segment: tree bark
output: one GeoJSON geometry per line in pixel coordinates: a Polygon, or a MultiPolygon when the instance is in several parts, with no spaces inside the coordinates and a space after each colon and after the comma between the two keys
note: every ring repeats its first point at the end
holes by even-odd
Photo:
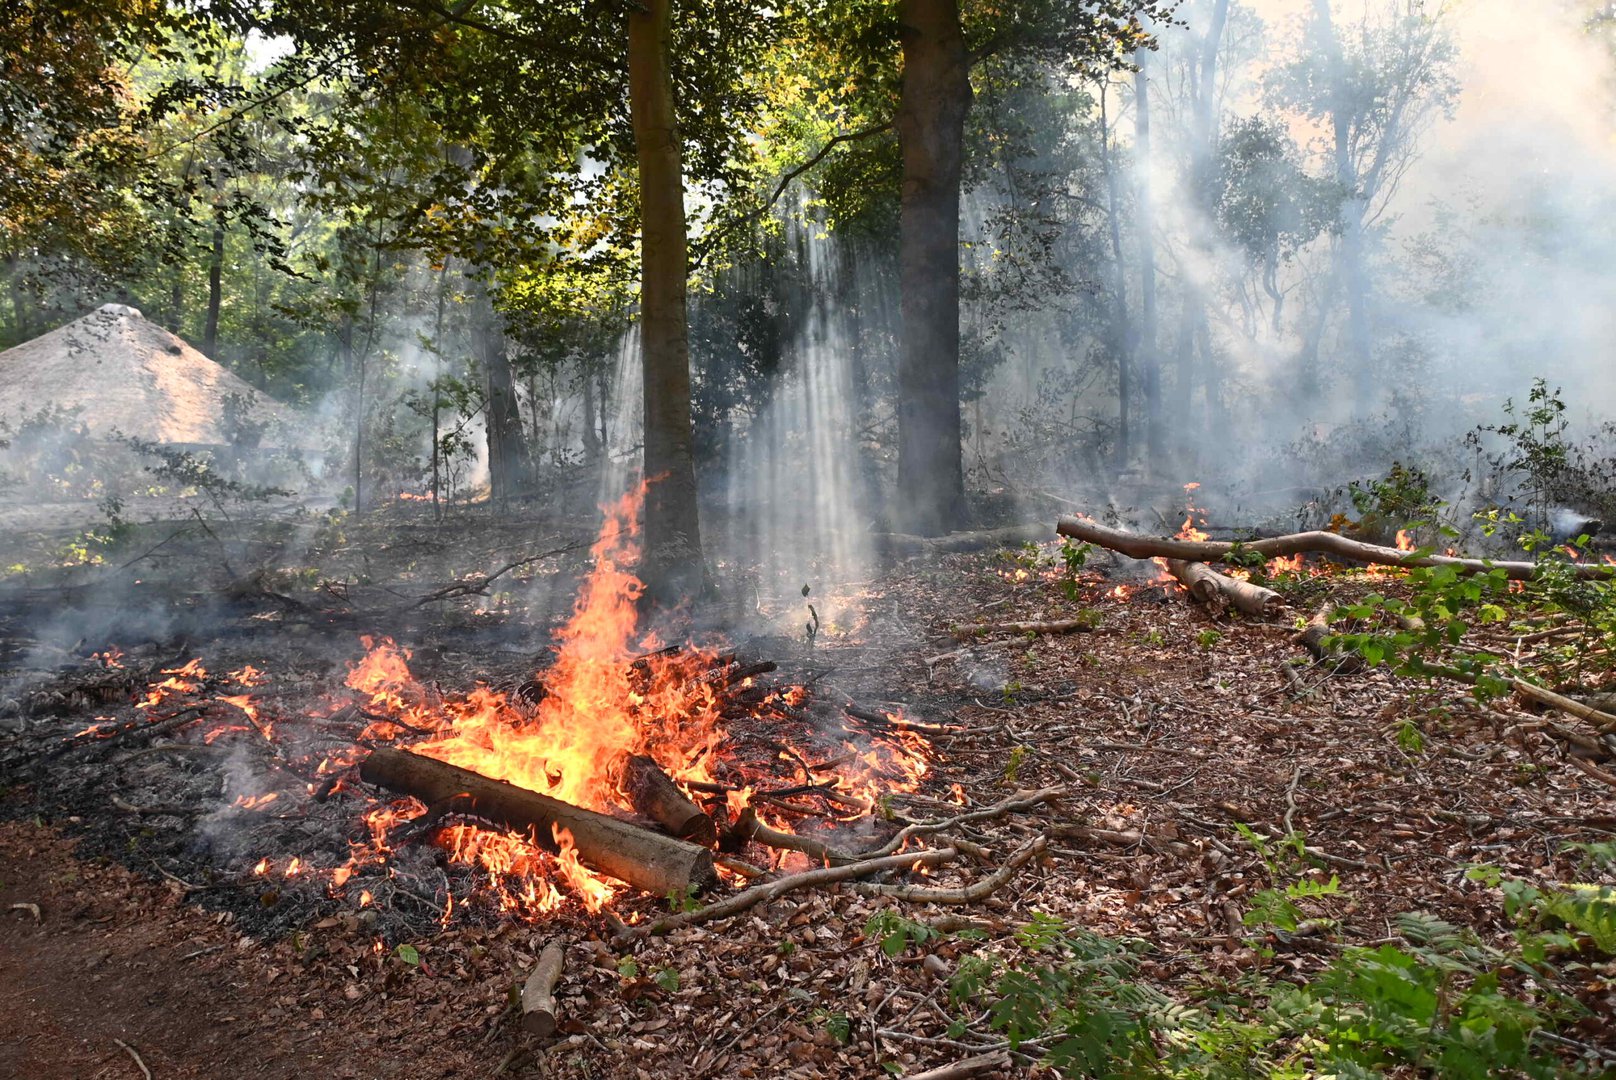
{"type": "MultiPolygon", "coordinates": [[[[1331,71],[1331,119],[1336,180],[1343,196],[1338,216],[1341,228],[1338,255],[1347,305],[1347,361],[1353,374],[1354,400],[1359,415],[1366,415],[1373,407],[1375,382],[1372,364],[1368,309],[1370,288],[1364,261],[1364,219],[1367,209],[1352,159],[1350,144],[1353,110],[1343,54],[1333,26],[1329,0],[1313,0],[1318,35],[1331,71]]],[[[1390,131],[1384,137],[1394,137],[1390,131]]]]}
{"type": "Polygon", "coordinates": [[[1108,231],[1112,252],[1114,323],[1112,334],[1118,377],[1118,431],[1116,447],[1116,464],[1119,471],[1127,467],[1131,451],[1131,372],[1134,350],[1134,335],[1130,324],[1120,214],[1120,187],[1114,155],[1111,148],[1112,139],[1105,88],[1101,87],[1100,112],[1102,147],[1102,160],[1106,179],[1108,231]]]}
{"type": "Polygon", "coordinates": [[[1276,616],[1285,605],[1281,595],[1270,589],[1218,573],[1203,563],[1176,559],[1167,559],[1167,569],[1195,598],[1205,604],[1219,606],[1225,603],[1231,604],[1238,610],[1253,617],[1267,618],[1276,616]]]}
{"type": "Polygon", "coordinates": [[[514,381],[501,318],[494,305],[488,284],[484,281],[470,282],[476,300],[477,312],[476,342],[479,363],[483,370],[486,394],[485,422],[491,498],[501,504],[524,489],[530,477],[527,447],[517,404],[514,381]]]}
{"type": "Polygon", "coordinates": [[[966,520],[959,394],[959,221],[964,122],[972,101],[968,54],[956,0],[899,0],[898,11],[903,60],[901,99],[896,123],[903,160],[899,258],[903,334],[898,365],[898,516],[905,531],[930,536],[962,527],[966,520]]]}
{"type": "Polygon", "coordinates": [[[671,0],[646,0],[627,15],[631,116],[637,154],[641,203],[641,335],[644,411],[644,476],[648,483],[644,513],[645,548],[640,570],[652,602],[672,603],[704,591],[705,580],[692,443],[687,299],[688,259],[680,137],[677,129],[670,68],[671,0]]]}
{"type": "Polygon", "coordinates": [[[519,832],[533,829],[541,845],[549,843],[553,825],[570,831],[580,860],[645,892],[660,896],[695,892],[714,878],[710,854],[707,849],[428,757],[392,747],[377,747],[360,766],[360,779],[395,792],[415,796],[431,807],[459,808],[519,832]]]}
{"type": "Polygon", "coordinates": [[[546,945],[535,968],[524,983],[521,993],[522,1030],[541,1038],[547,1038],[556,1032],[558,1013],[554,991],[563,969],[564,953],[561,945],[553,941],[546,945]]]}
{"type": "Polygon", "coordinates": [[[222,222],[216,216],[211,235],[211,258],[208,277],[209,289],[204,331],[202,352],[211,359],[217,360],[218,331],[222,296],[222,275],[225,236],[222,222]]]}
{"type": "Polygon", "coordinates": [[[1163,452],[1165,428],[1163,424],[1157,322],[1157,292],[1152,187],[1150,175],[1151,138],[1149,70],[1150,50],[1140,50],[1135,53],[1137,68],[1135,75],[1136,212],[1141,281],[1140,316],[1137,355],[1142,378],[1145,403],[1146,436],[1149,460],[1159,461],[1163,452]]]}

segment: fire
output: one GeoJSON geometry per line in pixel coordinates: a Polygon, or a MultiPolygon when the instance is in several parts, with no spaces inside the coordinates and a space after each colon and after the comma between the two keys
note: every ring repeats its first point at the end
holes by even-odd
{"type": "Polygon", "coordinates": [[[170,677],[148,687],[148,694],[134,706],[138,709],[148,709],[160,704],[173,693],[193,694],[201,690],[208,673],[202,666],[200,658],[194,658],[182,667],[171,669],[163,669],[161,673],[170,677]]]}
{"type": "MultiPolygon", "coordinates": [[[[272,721],[256,688],[270,684],[271,676],[249,663],[212,680],[198,659],[162,673],[141,702],[143,709],[182,694],[189,708],[211,707],[200,741],[207,743],[230,732],[253,732],[272,743],[309,798],[326,799],[343,790],[354,792],[349,771],[364,756],[366,743],[400,741],[418,753],[585,808],[619,816],[633,808],[625,787],[628,758],[644,754],[712,814],[736,817],[748,808],[773,829],[792,833],[808,819],[826,824],[868,816],[886,794],[916,790],[931,771],[929,729],[895,710],[871,713],[850,709],[839,729],[797,710],[810,702],[807,686],[773,684],[758,677],[773,665],[749,666],[730,653],[689,642],[670,647],[638,625],[638,604],[645,587],[632,570],[640,555],[638,516],[644,486],[610,507],[593,552],[594,566],[556,640],[554,661],[536,676],[543,693],[511,697],[483,684],[458,694],[421,683],[410,671],[411,651],[385,636],[363,637],[364,654],[350,665],[344,683],[357,697],[272,721]],[[282,753],[275,728],[301,716],[360,732],[352,745],[320,748],[299,761],[282,753]],[[726,721],[740,718],[757,723],[730,740],[726,721]]],[[[551,912],[572,901],[591,913],[610,905],[623,887],[582,864],[574,836],[564,828],[527,835],[470,822],[413,798],[368,803],[340,866],[316,858],[260,859],[252,874],[322,881],[336,897],[391,868],[395,846],[427,839],[447,852],[451,863],[476,869],[475,893],[448,894],[442,919],[474,898],[526,918],[551,912]]],[[[280,799],[285,790],[234,795],[233,809],[259,812],[280,799]]],[[[374,903],[371,890],[359,888],[359,907],[374,903]]],[[[967,797],[956,784],[952,796],[963,806],[967,797]]]]}
{"type": "Polygon", "coordinates": [[[1405,552],[1411,552],[1416,550],[1417,546],[1407,531],[1408,530],[1400,529],[1396,532],[1395,539],[1395,543],[1397,550],[1405,552]]]}

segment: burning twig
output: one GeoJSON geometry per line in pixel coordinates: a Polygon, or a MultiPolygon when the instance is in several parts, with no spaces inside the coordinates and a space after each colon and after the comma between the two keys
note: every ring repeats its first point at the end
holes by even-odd
{"type": "Polygon", "coordinates": [[[554,993],[555,986],[562,972],[564,956],[563,948],[557,942],[550,942],[544,949],[536,966],[525,982],[521,993],[522,1029],[543,1039],[554,1034],[557,1028],[557,1009],[554,993]]]}
{"type": "Polygon", "coordinates": [[[360,765],[360,779],[396,792],[416,797],[429,806],[463,797],[476,815],[519,832],[533,830],[546,843],[556,825],[571,833],[579,858],[606,873],[653,895],[692,894],[713,880],[711,856],[705,848],[683,841],[428,757],[391,747],[379,747],[360,765]]]}
{"type": "Polygon", "coordinates": [[[821,868],[789,876],[749,888],[723,900],[694,910],[663,917],[653,922],[630,928],[629,933],[618,935],[618,944],[627,944],[635,938],[664,934],[676,929],[729,917],[795,890],[871,876],[888,871],[938,866],[958,858],[959,851],[951,846],[864,860],[839,866],[821,868]]]}
{"type": "Polygon", "coordinates": [[[855,856],[837,849],[817,838],[776,830],[759,821],[753,807],[747,807],[739,816],[732,830],[734,835],[780,850],[795,851],[806,855],[822,865],[843,865],[857,861],[855,856]]]}
{"type": "MultiPolygon", "coordinates": [[[[1056,527],[1060,535],[1105,547],[1136,559],[1160,558],[1207,562],[1221,562],[1237,549],[1270,557],[1312,553],[1329,555],[1349,561],[1403,567],[1451,566],[1466,574],[1487,573],[1499,568],[1511,580],[1532,580],[1540,570],[1537,562],[1501,561],[1420,553],[1364,543],[1333,533],[1316,531],[1250,541],[1246,543],[1150,537],[1100,525],[1086,518],[1062,517],[1056,527]]],[[[1573,564],[1571,571],[1581,579],[1607,580],[1616,577],[1616,566],[1600,563],[1573,564]]]]}

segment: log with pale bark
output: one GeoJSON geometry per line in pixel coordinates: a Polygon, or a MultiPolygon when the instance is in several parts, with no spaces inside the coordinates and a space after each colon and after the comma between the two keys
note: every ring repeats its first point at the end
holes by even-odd
{"type": "MultiPolygon", "coordinates": [[[[1353,540],[1335,533],[1314,531],[1238,543],[1222,541],[1200,541],[1144,536],[1077,517],[1062,517],[1057,524],[1057,534],[1113,550],[1136,559],[1159,558],[1204,562],[1220,562],[1237,550],[1273,557],[1320,553],[1348,561],[1408,568],[1450,566],[1465,574],[1484,573],[1501,569],[1510,580],[1530,580],[1539,572],[1536,562],[1500,561],[1404,551],[1353,540]]],[[[1571,568],[1577,578],[1602,580],[1616,577],[1616,564],[1574,564],[1571,568]]]]}
{"type": "Polygon", "coordinates": [[[686,796],[668,774],[650,757],[643,755],[630,755],[626,761],[622,786],[636,811],[655,821],[675,837],[710,846],[717,838],[717,831],[712,819],[702,808],[686,796]]]}
{"type": "Polygon", "coordinates": [[[1228,603],[1243,613],[1260,618],[1269,618],[1278,615],[1286,604],[1280,594],[1267,588],[1221,574],[1202,563],[1168,558],[1166,562],[1168,571],[1198,600],[1213,607],[1228,603]]]}
{"type": "Polygon", "coordinates": [[[521,992],[522,1026],[523,1030],[543,1038],[554,1034],[557,1028],[557,1009],[554,990],[562,971],[564,955],[559,943],[552,942],[546,945],[535,968],[524,984],[521,992]]]}
{"type": "Polygon", "coordinates": [[[650,894],[693,893],[714,879],[711,855],[706,848],[485,776],[436,759],[392,747],[379,747],[360,765],[360,779],[398,794],[416,797],[430,807],[447,805],[523,833],[531,829],[541,844],[550,844],[555,826],[569,831],[581,861],[650,894]]]}
{"type": "Polygon", "coordinates": [[[1054,635],[1070,633],[1090,633],[1099,630],[1099,621],[1090,615],[1071,619],[1032,621],[1017,621],[956,628],[954,635],[957,640],[964,640],[989,634],[1004,633],[1015,635],[1054,635]]]}
{"type": "Polygon", "coordinates": [[[1332,605],[1326,605],[1313,614],[1294,639],[1319,661],[1331,664],[1336,671],[1345,674],[1363,671],[1363,662],[1357,655],[1345,652],[1331,641],[1333,633],[1331,624],[1335,609],[1332,605]]]}
{"type": "Polygon", "coordinates": [[[909,1074],[903,1080],[968,1080],[1007,1070],[1012,1066],[1012,1060],[1008,1051],[1002,1049],[974,1056],[922,1072],[909,1074]]]}

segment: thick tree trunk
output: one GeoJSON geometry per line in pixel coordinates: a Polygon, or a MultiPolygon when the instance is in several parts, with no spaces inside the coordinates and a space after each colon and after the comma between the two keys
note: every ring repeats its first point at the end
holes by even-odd
{"type": "Polygon", "coordinates": [[[1121,230],[1120,186],[1115,159],[1111,147],[1111,129],[1107,106],[1107,96],[1102,89],[1100,100],[1102,151],[1107,190],[1107,212],[1110,244],[1112,251],[1114,322],[1112,336],[1118,375],[1118,432],[1116,446],[1116,464],[1119,471],[1127,467],[1131,451],[1131,372],[1134,350],[1134,334],[1129,320],[1124,253],[1121,230]]]}
{"type": "Polygon", "coordinates": [[[202,352],[211,359],[217,360],[217,351],[219,320],[222,300],[222,274],[224,254],[224,231],[222,222],[216,218],[211,237],[211,258],[208,277],[209,289],[205,321],[202,352]]]}
{"type": "MultiPolygon", "coordinates": [[[[1218,58],[1231,0],[1215,0],[1201,41],[1192,99],[1193,138],[1190,156],[1190,185],[1197,212],[1192,215],[1191,246],[1201,267],[1211,260],[1214,246],[1212,231],[1218,121],[1216,93],[1218,58]]],[[[1195,364],[1197,331],[1204,318],[1205,299],[1196,274],[1199,268],[1191,268],[1184,274],[1184,296],[1178,343],[1179,385],[1177,395],[1180,408],[1175,420],[1186,434],[1192,429],[1191,418],[1195,382],[1199,381],[1210,398],[1213,357],[1203,348],[1199,372],[1195,364]]]]}
{"type": "Polygon", "coordinates": [[[472,287],[477,299],[477,355],[485,379],[486,401],[485,418],[491,498],[497,503],[503,503],[526,486],[529,476],[527,447],[518,408],[514,382],[501,317],[494,307],[486,282],[473,282],[472,287]]]}
{"type": "Polygon", "coordinates": [[[900,279],[903,332],[898,369],[898,518],[906,531],[926,535],[946,533],[965,524],[967,512],[964,488],[959,395],[959,217],[964,122],[972,101],[967,50],[956,0],[900,0],[898,10],[903,56],[902,92],[897,122],[903,161],[900,238],[900,279]]]}
{"type": "Polygon", "coordinates": [[[1366,415],[1373,408],[1375,383],[1372,365],[1368,309],[1370,288],[1364,261],[1364,219],[1367,208],[1351,154],[1352,105],[1343,54],[1333,26],[1329,0],[1315,0],[1313,5],[1319,39],[1331,71],[1331,118],[1336,179],[1343,196],[1339,212],[1341,234],[1337,251],[1347,306],[1346,362],[1353,374],[1354,400],[1359,415],[1366,415]]]}
{"type": "Polygon", "coordinates": [[[541,845],[552,846],[551,829],[557,825],[571,833],[580,860],[637,888],[657,896],[694,893],[713,879],[710,852],[705,848],[683,841],[431,758],[385,745],[375,749],[360,767],[360,779],[400,794],[414,795],[430,807],[461,809],[521,833],[531,829],[541,845]]]}
{"type": "Polygon", "coordinates": [[[1150,50],[1140,50],[1134,54],[1138,67],[1135,75],[1136,211],[1141,283],[1137,354],[1143,385],[1147,447],[1151,461],[1159,460],[1164,448],[1165,427],[1162,415],[1160,367],[1157,326],[1157,290],[1153,214],[1153,198],[1150,174],[1151,148],[1149,66],[1150,50]]]}
{"type": "Polygon", "coordinates": [[[640,570],[651,600],[670,603],[702,592],[705,582],[692,442],[687,304],[687,240],[680,138],[677,130],[670,68],[671,0],[646,0],[628,14],[628,53],[632,123],[637,152],[641,206],[641,335],[644,411],[644,475],[649,484],[644,511],[645,549],[640,570]]]}

